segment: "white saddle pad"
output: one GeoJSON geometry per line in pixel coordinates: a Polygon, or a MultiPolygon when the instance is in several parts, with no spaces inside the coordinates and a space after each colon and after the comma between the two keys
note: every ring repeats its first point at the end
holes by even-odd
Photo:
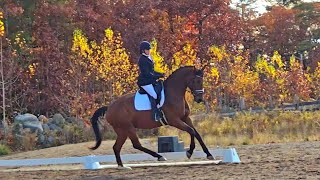
{"type": "MultiPolygon", "coordinates": [[[[147,94],[141,94],[138,92],[136,92],[134,99],[134,103],[135,109],[139,111],[144,110],[151,110],[151,104],[147,94]]],[[[165,98],[164,89],[162,89],[161,94],[161,98],[160,105],[158,105],[157,104],[158,108],[163,106],[164,102],[165,102],[165,98]]]]}

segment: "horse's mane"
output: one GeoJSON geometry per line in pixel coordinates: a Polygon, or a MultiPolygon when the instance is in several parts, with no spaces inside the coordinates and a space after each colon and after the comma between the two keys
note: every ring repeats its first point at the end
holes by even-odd
{"type": "Polygon", "coordinates": [[[169,78],[173,76],[181,71],[188,69],[194,69],[194,66],[183,66],[181,67],[176,70],[170,75],[169,75],[168,79],[169,78]]]}

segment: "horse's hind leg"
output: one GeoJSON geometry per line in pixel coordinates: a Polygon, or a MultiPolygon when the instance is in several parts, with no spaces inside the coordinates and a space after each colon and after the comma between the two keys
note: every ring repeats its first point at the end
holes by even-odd
{"type": "Polygon", "coordinates": [[[117,138],[115,143],[113,147],[114,152],[118,166],[121,167],[123,167],[123,164],[120,156],[120,152],[122,147],[126,140],[128,136],[127,132],[121,129],[117,128],[114,129],[117,135],[117,138]]]}
{"type": "MultiPolygon", "coordinates": [[[[191,127],[192,127],[195,133],[195,136],[198,141],[200,144],[203,150],[207,155],[207,158],[211,160],[214,160],[214,157],[213,157],[204,143],[200,135],[194,127],[190,118],[191,117],[187,117],[185,118],[184,119],[185,123],[191,127]]],[[[191,141],[191,144],[192,142],[194,147],[194,141],[191,141]]],[[[193,139],[195,138],[191,138],[191,140],[193,139]]]]}
{"type": "Polygon", "coordinates": [[[165,161],[166,159],[164,157],[157,153],[142,146],[137,135],[136,130],[136,129],[132,127],[132,128],[129,129],[128,135],[131,141],[134,148],[144,152],[151,155],[152,156],[157,158],[159,162],[160,161],[165,161]]]}

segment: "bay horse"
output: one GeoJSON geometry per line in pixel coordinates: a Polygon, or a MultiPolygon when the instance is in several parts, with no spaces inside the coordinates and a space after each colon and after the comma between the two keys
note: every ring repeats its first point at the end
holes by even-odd
{"type": "MultiPolygon", "coordinates": [[[[159,127],[163,125],[159,122],[152,120],[151,112],[150,110],[144,111],[137,111],[134,107],[134,93],[121,96],[110,104],[109,106],[105,106],[96,110],[91,119],[91,123],[96,137],[96,142],[95,146],[89,149],[95,150],[100,146],[102,139],[99,130],[98,123],[99,117],[104,116],[107,121],[113,128],[117,136],[115,143],[113,148],[117,163],[119,168],[124,168],[120,155],[120,151],[128,136],[131,141],[134,148],[142,151],[158,159],[158,161],[165,161],[166,159],[159,154],[142,146],[137,135],[136,129],[151,129],[159,127]]],[[[185,67],[181,67],[171,74],[164,82],[165,98],[165,102],[162,108],[169,125],[189,133],[191,138],[190,147],[186,152],[186,155],[189,159],[192,155],[195,148],[194,136],[198,140],[203,150],[207,154],[207,159],[214,160],[214,158],[210,153],[197,130],[195,129],[189,116],[190,110],[185,98],[185,94],[188,88],[190,89],[196,102],[199,103],[203,101],[203,72],[205,67],[198,69],[193,66],[187,66],[185,67]]]]}

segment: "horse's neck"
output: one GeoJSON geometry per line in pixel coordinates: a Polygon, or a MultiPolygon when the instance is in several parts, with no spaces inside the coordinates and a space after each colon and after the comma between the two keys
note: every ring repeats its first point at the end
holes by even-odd
{"type": "Polygon", "coordinates": [[[186,76],[180,75],[179,77],[176,73],[174,76],[170,77],[169,78],[165,80],[164,84],[166,91],[167,96],[171,99],[178,100],[183,100],[184,98],[185,93],[187,88],[186,76]]]}

